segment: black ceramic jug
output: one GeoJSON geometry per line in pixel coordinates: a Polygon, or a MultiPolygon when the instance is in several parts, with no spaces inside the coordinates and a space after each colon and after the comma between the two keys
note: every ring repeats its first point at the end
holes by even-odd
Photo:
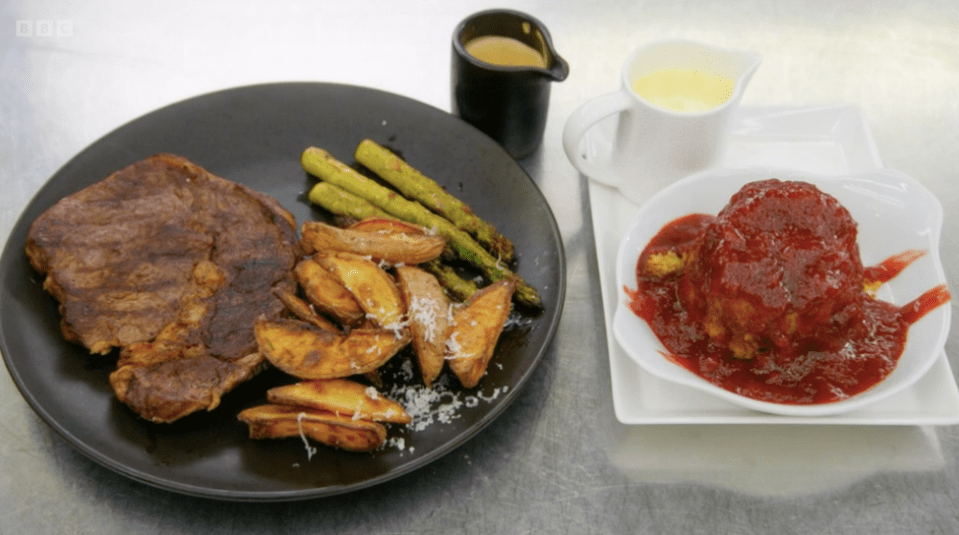
{"type": "Polygon", "coordinates": [[[550,36],[544,25],[534,17],[517,11],[498,9],[476,13],[460,23],[454,31],[451,76],[453,112],[497,141],[516,159],[524,158],[534,152],[541,143],[546,124],[551,82],[564,80],[569,74],[568,64],[554,51],[550,36]],[[542,56],[545,66],[503,66],[482,61],[467,52],[467,44],[474,39],[486,36],[497,36],[515,39],[530,47],[542,56]]]}

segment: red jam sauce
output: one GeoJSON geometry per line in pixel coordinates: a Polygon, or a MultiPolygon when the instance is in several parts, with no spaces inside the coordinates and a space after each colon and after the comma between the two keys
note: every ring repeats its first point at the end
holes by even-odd
{"type": "Polygon", "coordinates": [[[891,373],[903,351],[909,326],[951,298],[945,284],[934,287],[913,301],[900,307],[874,298],[868,290],[892,279],[925,252],[910,250],[894,256],[876,266],[862,267],[856,242],[857,226],[845,207],[810,184],[772,179],[745,185],[717,216],[692,214],[669,223],[651,240],[640,256],[636,270],[637,290],[626,289],[632,311],[648,323],[666,349],[670,360],[722,388],[757,400],[790,404],[818,404],[843,400],[875,385],[891,373]]]}

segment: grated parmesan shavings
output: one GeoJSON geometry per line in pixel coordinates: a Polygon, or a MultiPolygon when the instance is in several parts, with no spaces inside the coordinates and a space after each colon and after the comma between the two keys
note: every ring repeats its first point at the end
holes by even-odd
{"type": "Polygon", "coordinates": [[[431,344],[435,339],[438,333],[437,322],[437,317],[435,312],[436,300],[418,296],[413,298],[408,307],[408,311],[411,320],[416,322],[425,328],[424,336],[431,344]]]}
{"type": "Polygon", "coordinates": [[[302,427],[302,419],[306,416],[306,412],[300,412],[297,416],[297,424],[300,437],[303,442],[308,456],[307,460],[310,461],[313,455],[317,452],[317,448],[310,445],[307,438],[304,433],[302,427]]]}
{"type": "Polygon", "coordinates": [[[461,344],[455,339],[459,333],[455,332],[447,339],[446,346],[446,351],[448,355],[447,359],[452,359],[459,358],[462,348],[461,344]]]}

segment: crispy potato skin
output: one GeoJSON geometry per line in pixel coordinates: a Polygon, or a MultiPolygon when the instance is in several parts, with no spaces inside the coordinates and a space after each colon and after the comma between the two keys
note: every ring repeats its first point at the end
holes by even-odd
{"type": "Polygon", "coordinates": [[[412,335],[412,341],[424,382],[429,388],[441,372],[445,362],[445,352],[450,309],[452,303],[435,277],[422,269],[412,266],[396,267],[397,279],[407,305],[409,325],[412,335]]]}
{"type": "Polygon", "coordinates": [[[368,373],[380,367],[410,342],[411,336],[407,328],[394,331],[363,328],[355,329],[346,334],[337,334],[297,320],[269,320],[262,318],[255,323],[254,331],[260,353],[277,368],[295,377],[306,379],[328,379],[368,373]]]}
{"type": "Polygon", "coordinates": [[[327,270],[312,258],[307,258],[299,262],[294,269],[295,276],[309,302],[313,304],[315,308],[346,326],[353,326],[358,324],[365,318],[365,313],[352,293],[327,270]]]}
{"type": "Polygon", "coordinates": [[[397,219],[382,217],[370,217],[352,224],[347,228],[368,232],[391,233],[400,233],[418,235],[427,235],[431,232],[424,227],[411,223],[397,219]]]}
{"type": "Polygon", "coordinates": [[[466,306],[455,311],[449,333],[446,349],[446,356],[451,369],[465,388],[475,387],[485,372],[509,314],[512,295],[516,287],[515,279],[506,279],[489,285],[478,292],[467,302],[466,306]]]}
{"type": "Polygon", "coordinates": [[[303,435],[314,439],[324,444],[349,451],[364,452],[375,450],[384,444],[387,430],[380,423],[364,420],[355,420],[351,418],[321,411],[305,410],[299,407],[268,404],[249,408],[239,413],[238,419],[249,425],[249,435],[251,439],[288,438],[303,435]]]}
{"type": "Polygon", "coordinates": [[[402,405],[384,397],[373,389],[357,382],[345,379],[308,380],[273,388],[267,391],[267,399],[272,403],[282,405],[304,407],[359,419],[402,424],[410,424],[411,418],[402,405]]]}
{"type": "Polygon", "coordinates": [[[343,229],[316,221],[305,221],[301,227],[301,245],[308,254],[327,251],[342,251],[373,258],[377,262],[381,261],[391,264],[419,264],[439,257],[446,247],[446,239],[441,236],[416,232],[374,231],[353,227],[343,229]]]}
{"type": "Polygon", "coordinates": [[[336,252],[324,252],[314,255],[315,262],[326,270],[353,295],[364,313],[381,327],[392,328],[403,323],[406,312],[406,308],[403,298],[392,277],[370,259],[352,253],[336,252]]]}
{"type": "Polygon", "coordinates": [[[283,288],[274,288],[273,292],[286,308],[298,318],[319,328],[336,333],[340,332],[340,328],[327,319],[315,312],[308,302],[301,299],[291,291],[283,288]]]}

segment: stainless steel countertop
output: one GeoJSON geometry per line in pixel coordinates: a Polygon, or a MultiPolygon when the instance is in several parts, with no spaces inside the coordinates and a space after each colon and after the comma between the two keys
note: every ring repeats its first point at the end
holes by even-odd
{"type": "MultiPolygon", "coordinates": [[[[918,179],[936,194],[946,210],[942,254],[950,287],[959,287],[959,5],[954,0],[807,2],[759,0],[701,1],[527,0],[506,3],[542,19],[572,70],[567,81],[554,85],[544,146],[522,164],[545,193],[559,223],[567,252],[568,284],[564,317],[551,350],[518,400],[489,428],[442,459],[387,484],[330,499],[274,504],[243,504],[192,498],[156,489],[116,475],[77,452],[33,414],[6,372],[0,375],[0,533],[624,533],[959,533],[959,427],[905,427],[621,426],[614,418],[596,255],[586,182],[567,161],[559,140],[567,116],[585,100],[616,89],[621,63],[638,44],[665,37],[683,37],[762,52],[764,61],[745,94],[743,106],[853,104],[860,106],[885,164],[918,179]]],[[[301,80],[345,83],[382,89],[449,110],[449,43],[454,25],[473,11],[504,5],[478,1],[266,1],[118,2],[91,0],[70,8],[53,1],[7,1],[0,10],[0,235],[5,239],[23,208],[44,182],[77,152],[120,125],[166,104],[218,89],[263,82],[301,80]]],[[[957,314],[946,349],[953,370],[959,369],[957,314]]]]}

